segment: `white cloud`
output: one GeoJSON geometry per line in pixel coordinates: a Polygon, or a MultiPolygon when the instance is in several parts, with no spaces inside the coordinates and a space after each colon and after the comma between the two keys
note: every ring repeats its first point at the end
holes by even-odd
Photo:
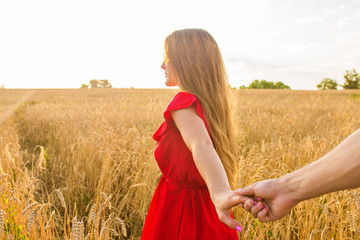
{"type": "MultiPolygon", "coordinates": [[[[351,16],[347,17],[341,17],[338,21],[338,26],[340,29],[350,25],[357,21],[358,20],[360,20],[360,13],[358,13],[351,16]]],[[[355,26],[358,28],[359,26],[360,25],[355,26]]]]}
{"type": "Polygon", "coordinates": [[[344,45],[346,46],[353,45],[358,46],[360,42],[360,32],[351,32],[343,34],[338,37],[337,38],[336,43],[340,45],[344,45]]]}
{"type": "Polygon", "coordinates": [[[281,5],[281,9],[283,10],[287,10],[291,9],[296,8],[299,6],[298,1],[291,0],[287,0],[287,2],[286,3],[281,5]]]}
{"type": "Polygon", "coordinates": [[[317,16],[319,17],[310,17],[300,18],[296,20],[296,23],[299,24],[307,24],[319,22],[323,22],[325,21],[323,17],[317,16]]]}
{"type": "Polygon", "coordinates": [[[312,48],[318,45],[317,43],[311,42],[293,42],[286,46],[286,51],[289,53],[303,52],[304,51],[307,49],[312,48]]]}
{"type": "Polygon", "coordinates": [[[339,7],[333,8],[326,10],[325,11],[326,14],[332,14],[340,11],[345,8],[344,5],[340,5],[338,6],[339,7]]]}

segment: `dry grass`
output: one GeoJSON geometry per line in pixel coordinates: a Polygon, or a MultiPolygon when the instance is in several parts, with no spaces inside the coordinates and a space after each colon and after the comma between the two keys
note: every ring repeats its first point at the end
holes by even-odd
{"type": "MultiPolygon", "coordinates": [[[[19,239],[139,239],[150,201],[160,176],[160,172],[153,157],[154,142],[151,136],[163,120],[162,113],[176,91],[172,90],[95,89],[85,90],[10,90],[0,89],[0,202],[0,237],[9,236],[19,239]]],[[[282,175],[306,165],[328,152],[351,133],[360,127],[360,102],[356,97],[360,91],[309,91],[235,90],[238,103],[236,121],[240,131],[237,135],[240,168],[237,175],[239,187],[261,180],[282,175]]],[[[359,189],[328,194],[302,203],[295,207],[289,216],[273,223],[262,224],[238,208],[234,214],[244,226],[244,232],[239,236],[243,239],[360,239],[359,213],[360,208],[359,189]]]]}

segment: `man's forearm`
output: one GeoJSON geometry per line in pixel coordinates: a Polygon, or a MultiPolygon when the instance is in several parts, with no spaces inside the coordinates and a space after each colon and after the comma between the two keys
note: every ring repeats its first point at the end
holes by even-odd
{"type": "Polygon", "coordinates": [[[326,193],[346,189],[355,188],[360,186],[360,129],[347,138],[333,150],[320,159],[298,170],[279,178],[280,182],[288,187],[296,200],[300,201],[319,196],[326,193]]]}

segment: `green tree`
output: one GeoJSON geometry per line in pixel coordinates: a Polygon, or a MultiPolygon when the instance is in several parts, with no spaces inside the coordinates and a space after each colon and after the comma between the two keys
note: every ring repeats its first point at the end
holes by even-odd
{"type": "Polygon", "coordinates": [[[254,80],[253,82],[249,84],[248,88],[251,89],[257,89],[261,88],[261,85],[259,80],[254,80]]]}
{"type": "Polygon", "coordinates": [[[88,88],[89,86],[90,85],[84,84],[82,84],[80,88],[88,88]]]}
{"type": "Polygon", "coordinates": [[[258,81],[260,80],[255,80],[251,83],[250,83],[248,88],[253,89],[289,89],[291,88],[287,85],[281,82],[276,82],[274,85],[274,82],[270,82],[265,80],[258,81]]]}
{"type": "Polygon", "coordinates": [[[107,79],[103,79],[105,80],[100,80],[99,82],[100,88],[112,88],[112,86],[107,79]]]}
{"type": "Polygon", "coordinates": [[[244,85],[242,85],[238,88],[241,89],[246,89],[246,86],[244,85]]]}
{"type": "Polygon", "coordinates": [[[90,87],[93,88],[99,88],[99,81],[95,79],[93,79],[89,81],[90,87]]]}
{"type": "Polygon", "coordinates": [[[348,70],[346,70],[346,74],[344,75],[345,81],[344,85],[343,86],[344,89],[359,89],[360,83],[360,77],[358,73],[357,73],[354,68],[352,71],[348,70]]]}
{"type": "Polygon", "coordinates": [[[106,79],[100,80],[93,79],[89,81],[89,85],[83,84],[82,84],[81,88],[86,88],[90,86],[90,88],[112,88],[112,84],[106,79]]]}
{"type": "Polygon", "coordinates": [[[279,81],[275,83],[275,88],[278,89],[291,89],[290,86],[286,85],[286,84],[280,81],[279,81]]]}
{"type": "Polygon", "coordinates": [[[267,89],[274,89],[275,87],[274,82],[267,81],[265,80],[261,80],[260,83],[260,88],[267,89]]]}
{"type": "Polygon", "coordinates": [[[329,78],[325,78],[317,85],[317,89],[320,90],[334,89],[337,90],[337,88],[338,84],[336,80],[329,78]]]}

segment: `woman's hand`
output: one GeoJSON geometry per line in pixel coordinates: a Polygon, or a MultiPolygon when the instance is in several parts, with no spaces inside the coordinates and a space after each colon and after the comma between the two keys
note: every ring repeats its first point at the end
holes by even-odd
{"type": "Polygon", "coordinates": [[[231,228],[240,231],[242,230],[241,224],[237,221],[232,218],[231,215],[231,209],[236,206],[240,204],[244,204],[246,201],[251,200],[249,197],[245,196],[241,196],[234,191],[227,191],[225,192],[218,193],[213,196],[212,195],[212,200],[215,206],[215,208],[219,218],[219,220],[227,225],[231,228]]]}

